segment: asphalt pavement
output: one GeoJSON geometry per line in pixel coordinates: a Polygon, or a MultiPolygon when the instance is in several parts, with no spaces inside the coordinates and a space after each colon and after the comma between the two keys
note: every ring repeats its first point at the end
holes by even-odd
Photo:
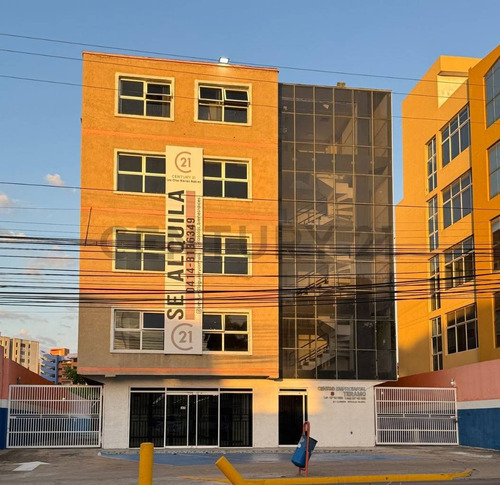
{"type": "MultiPolygon", "coordinates": [[[[369,477],[379,476],[410,475],[415,481],[418,474],[450,474],[461,473],[468,469],[473,470],[469,478],[457,478],[448,483],[466,483],[470,485],[500,485],[500,451],[454,446],[423,446],[385,447],[362,449],[319,449],[313,453],[309,467],[310,478],[362,476],[367,477],[364,483],[377,483],[369,477]]],[[[0,451],[0,484],[12,484],[137,484],[138,468],[138,450],[73,449],[12,449],[0,451]]],[[[222,484],[225,477],[214,464],[218,458],[224,455],[245,479],[281,478],[281,484],[297,476],[297,469],[290,461],[293,449],[278,448],[265,450],[249,449],[171,450],[155,450],[154,484],[204,485],[222,484]]],[[[434,479],[425,484],[444,483],[434,479]]],[[[404,483],[393,479],[384,483],[404,483]]],[[[342,479],[333,483],[347,483],[342,479]]],[[[419,480],[412,483],[424,483],[419,480]]]]}

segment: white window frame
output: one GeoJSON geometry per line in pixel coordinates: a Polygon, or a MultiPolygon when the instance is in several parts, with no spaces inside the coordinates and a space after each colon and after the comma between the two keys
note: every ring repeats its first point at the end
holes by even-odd
{"type": "Polygon", "coordinates": [[[437,195],[436,195],[427,202],[428,208],[428,235],[429,247],[430,251],[436,250],[439,246],[439,228],[437,200],[438,200],[437,195]]]}
{"type": "Polygon", "coordinates": [[[146,157],[164,158],[166,163],[166,157],[164,152],[147,152],[134,150],[116,149],[114,157],[115,162],[114,179],[114,186],[115,188],[114,192],[118,194],[138,195],[147,196],[158,196],[163,197],[167,194],[163,193],[145,192],[145,176],[154,176],[159,178],[164,177],[166,186],[166,173],[163,174],[146,172],[146,157]],[[141,176],[142,180],[143,191],[139,192],[120,190],[118,188],[118,177],[119,173],[141,176]],[[119,171],[119,155],[123,155],[140,156],[142,159],[142,172],[135,172],[119,171]]]}
{"type": "Polygon", "coordinates": [[[488,150],[488,162],[489,184],[489,193],[490,200],[499,194],[500,194],[500,141],[491,146],[488,150]],[[493,187],[492,181],[495,177],[497,184],[498,189],[494,194],[492,189],[493,187]],[[494,161],[496,166],[492,171],[492,161],[494,161]]]}
{"type": "Polygon", "coordinates": [[[448,355],[456,354],[479,348],[478,327],[477,312],[477,308],[475,303],[457,309],[450,312],[446,313],[446,324],[447,346],[447,351],[448,355]],[[459,350],[458,347],[458,331],[461,326],[465,326],[466,345],[467,349],[459,350]],[[475,330],[476,347],[468,348],[467,335],[467,330],[469,325],[472,325],[475,330]],[[451,332],[455,340],[455,351],[450,353],[450,344],[449,340],[451,332]],[[467,309],[473,306],[474,308],[474,318],[467,320],[467,309]],[[464,313],[464,322],[457,323],[457,313],[463,309],[464,313]],[[455,322],[451,326],[449,323],[449,315],[453,314],[455,322]]]}
{"type": "Polygon", "coordinates": [[[495,123],[500,117],[500,110],[498,110],[498,106],[500,106],[500,59],[498,59],[492,66],[485,76],[486,120],[486,126],[488,127],[495,123]],[[491,111],[492,115],[491,120],[489,115],[491,111]],[[491,89],[489,85],[491,80],[491,89]]]}
{"type": "Polygon", "coordinates": [[[474,244],[473,237],[471,236],[456,244],[443,252],[444,258],[445,289],[451,289],[462,285],[474,280],[474,270],[475,266],[474,261],[474,244]],[[471,261],[471,269],[472,273],[467,272],[466,263],[469,258],[471,261]],[[470,241],[470,249],[466,248],[470,241]]]}
{"type": "Polygon", "coordinates": [[[472,213],[472,173],[469,171],[456,179],[442,191],[443,209],[443,228],[451,227],[454,224],[468,215],[472,213]],[[466,207],[463,202],[464,202],[463,198],[464,194],[467,190],[470,190],[470,206],[466,207]],[[450,224],[446,226],[446,218],[445,216],[448,205],[450,212],[450,224]],[[460,210],[460,217],[455,220],[454,217],[454,209],[456,208],[460,210]],[[463,185],[463,181],[467,176],[469,179],[469,184],[465,186],[463,185]],[[458,185],[459,187],[457,193],[453,195],[453,188],[458,185]],[[445,198],[445,193],[450,194],[446,200],[445,198]]]}
{"type": "Polygon", "coordinates": [[[207,275],[215,275],[231,277],[247,277],[252,276],[251,245],[251,235],[245,234],[232,234],[204,233],[202,236],[212,238],[221,238],[221,253],[209,252],[205,252],[205,248],[203,248],[203,259],[205,254],[215,256],[222,256],[222,272],[218,273],[203,272],[207,275]],[[247,251],[246,256],[232,255],[227,256],[244,259],[242,258],[247,258],[247,266],[248,270],[246,274],[224,273],[224,265],[226,253],[225,242],[226,239],[245,239],[247,243],[247,251]]]}
{"type": "Polygon", "coordinates": [[[441,144],[442,166],[443,167],[447,166],[451,161],[470,146],[470,122],[469,124],[470,117],[469,106],[467,105],[462,109],[441,129],[441,144]],[[454,157],[452,154],[452,149],[451,142],[452,138],[456,133],[458,137],[459,152],[454,157]],[[467,146],[462,146],[464,142],[462,138],[462,130],[467,124],[468,142],[467,146]],[[444,155],[445,151],[445,145],[448,141],[447,147],[449,160],[445,164],[445,159],[444,155]],[[463,113],[467,112],[466,119],[461,120],[463,113]],[[458,125],[452,130],[452,126],[455,122],[458,125]]]}
{"type": "Polygon", "coordinates": [[[210,199],[219,200],[223,199],[241,201],[252,201],[252,164],[250,159],[245,159],[226,157],[215,157],[209,156],[203,158],[203,162],[220,163],[222,164],[221,171],[221,177],[212,177],[203,175],[203,180],[222,181],[223,193],[224,194],[224,181],[243,182],[247,182],[247,198],[227,197],[224,195],[220,196],[206,196],[204,193],[204,199],[210,199]],[[231,163],[245,165],[247,166],[247,179],[240,179],[230,178],[225,176],[225,163],[231,163]]]}
{"type": "Polygon", "coordinates": [[[495,243],[495,235],[497,232],[500,236],[500,215],[490,221],[491,231],[491,236],[492,258],[492,268],[494,272],[500,270],[500,240],[495,243]]]}
{"type": "Polygon", "coordinates": [[[429,193],[436,189],[437,185],[437,168],[436,135],[426,144],[427,152],[427,192],[429,193]]]}
{"type": "Polygon", "coordinates": [[[252,324],[251,311],[245,311],[241,309],[226,309],[222,310],[212,309],[204,309],[203,315],[222,315],[222,330],[206,330],[202,328],[202,335],[206,333],[209,334],[222,334],[222,350],[203,350],[203,354],[246,355],[252,354],[252,324]],[[247,335],[248,349],[245,351],[224,350],[224,336],[227,335],[247,335]],[[236,331],[232,330],[226,331],[224,327],[225,323],[225,315],[243,315],[247,317],[247,331],[236,331]]]}
{"type": "Polygon", "coordinates": [[[163,270],[149,270],[144,269],[144,253],[152,253],[165,255],[165,263],[166,265],[166,249],[164,246],[163,250],[155,250],[151,249],[145,250],[143,242],[145,235],[163,236],[166,244],[166,236],[165,232],[148,229],[138,229],[118,228],[114,228],[113,239],[114,243],[113,254],[113,271],[120,272],[130,272],[134,273],[145,272],[157,274],[161,274],[165,272],[165,265],[163,270]],[[119,252],[140,253],[141,255],[141,269],[132,269],[116,268],[116,256],[118,251],[117,238],[117,232],[136,234],[141,234],[141,247],[137,250],[134,248],[120,248],[119,252]]]}
{"type": "MultiPolygon", "coordinates": [[[[219,83],[211,81],[196,80],[195,85],[195,93],[194,98],[196,101],[194,104],[194,121],[202,123],[213,123],[226,125],[245,126],[252,126],[252,85],[250,84],[231,83],[223,82],[219,83]],[[246,91],[248,95],[248,101],[246,105],[247,111],[247,119],[246,123],[241,123],[224,120],[224,107],[226,102],[227,102],[225,94],[226,90],[246,91]],[[202,105],[222,106],[222,120],[205,120],[199,118],[199,109],[200,101],[202,105]],[[222,89],[222,99],[218,101],[214,100],[201,100],[200,89],[204,87],[211,88],[218,88],[222,89]]],[[[243,106],[243,103],[239,106],[243,106]]]]}
{"type": "Polygon", "coordinates": [[[165,342],[165,316],[164,319],[164,325],[163,329],[150,329],[144,328],[144,314],[148,313],[161,314],[164,316],[164,312],[156,309],[156,310],[129,308],[111,308],[111,323],[110,346],[110,353],[131,353],[135,354],[139,353],[158,354],[164,354],[165,342]],[[161,341],[163,346],[162,349],[155,349],[151,350],[147,349],[144,350],[140,349],[115,349],[114,347],[116,330],[121,331],[135,333],[133,332],[140,333],[140,345],[142,348],[143,336],[144,330],[149,331],[156,331],[163,334],[161,341]],[[115,325],[117,312],[135,312],[139,313],[139,328],[135,329],[117,329],[115,325]]]}
{"type": "Polygon", "coordinates": [[[495,292],[493,295],[493,311],[494,333],[494,342],[495,348],[500,348],[500,292],[495,292]]]}
{"type": "Polygon", "coordinates": [[[430,320],[431,328],[431,343],[432,363],[432,367],[433,371],[443,370],[443,336],[441,316],[434,317],[430,320]],[[442,348],[439,351],[439,345],[442,348]],[[437,360],[437,364],[436,366],[435,360],[437,360]]]}
{"type": "Polygon", "coordinates": [[[440,266],[439,255],[435,255],[429,260],[430,284],[430,296],[429,300],[430,306],[430,311],[432,312],[441,308],[441,298],[440,275],[440,266]]]}
{"type": "MultiPolygon", "coordinates": [[[[159,120],[168,121],[174,121],[174,92],[175,94],[174,78],[170,77],[161,77],[155,76],[124,73],[116,73],[115,116],[136,118],[141,119],[159,120]],[[153,84],[162,84],[170,86],[170,93],[169,97],[170,109],[170,116],[168,117],[132,114],[122,113],[120,111],[121,87],[120,80],[125,80],[141,82],[145,83],[150,82],[153,84]]],[[[124,96],[124,99],[142,99],[144,103],[144,107],[143,112],[145,112],[146,94],[143,89],[143,98],[124,96]]]]}

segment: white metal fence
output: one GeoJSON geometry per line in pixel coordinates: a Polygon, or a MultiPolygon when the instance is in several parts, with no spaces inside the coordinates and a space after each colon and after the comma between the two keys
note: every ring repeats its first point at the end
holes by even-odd
{"type": "Polygon", "coordinates": [[[381,387],[375,388],[376,410],[376,444],[391,444],[454,445],[458,444],[458,422],[456,400],[456,390],[452,388],[422,388],[381,387]]]}
{"type": "Polygon", "coordinates": [[[10,385],[9,390],[7,448],[41,448],[70,447],[99,447],[101,443],[101,426],[102,388],[98,386],[63,386],[41,385],[10,385]]]}

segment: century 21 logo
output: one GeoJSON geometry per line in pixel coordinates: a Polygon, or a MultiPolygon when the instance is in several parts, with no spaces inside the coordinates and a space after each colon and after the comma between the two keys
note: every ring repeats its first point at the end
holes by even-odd
{"type": "Polygon", "coordinates": [[[187,152],[183,151],[185,152],[181,152],[176,156],[175,160],[175,164],[178,170],[183,173],[190,173],[191,171],[191,152],[187,152]]]}

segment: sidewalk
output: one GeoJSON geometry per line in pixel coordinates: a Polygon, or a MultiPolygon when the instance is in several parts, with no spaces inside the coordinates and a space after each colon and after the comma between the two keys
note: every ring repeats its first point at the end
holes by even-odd
{"type": "MultiPolygon", "coordinates": [[[[474,470],[472,478],[497,479],[500,484],[500,451],[494,451],[463,447],[426,446],[422,447],[380,447],[364,449],[321,449],[314,452],[310,462],[309,477],[441,473],[458,473],[470,468],[474,470]]],[[[0,451],[0,484],[61,484],[70,482],[74,484],[137,484],[138,454],[135,450],[63,449],[12,449],[0,451]],[[20,463],[44,462],[30,471],[14,471],[20,463]]],[[[234,466],[245,479],[279,478],[293,478],[297,476],[297,468],[289,461],[294,449],[280,449],[258,450],[253,449],[169,450],[155,450],[154,483],[189,485],[216,484],[225,478],[213,463],[223,454],[234,466]]],[[[468,479],[459,479],[464,483],[468,479]]]]}

